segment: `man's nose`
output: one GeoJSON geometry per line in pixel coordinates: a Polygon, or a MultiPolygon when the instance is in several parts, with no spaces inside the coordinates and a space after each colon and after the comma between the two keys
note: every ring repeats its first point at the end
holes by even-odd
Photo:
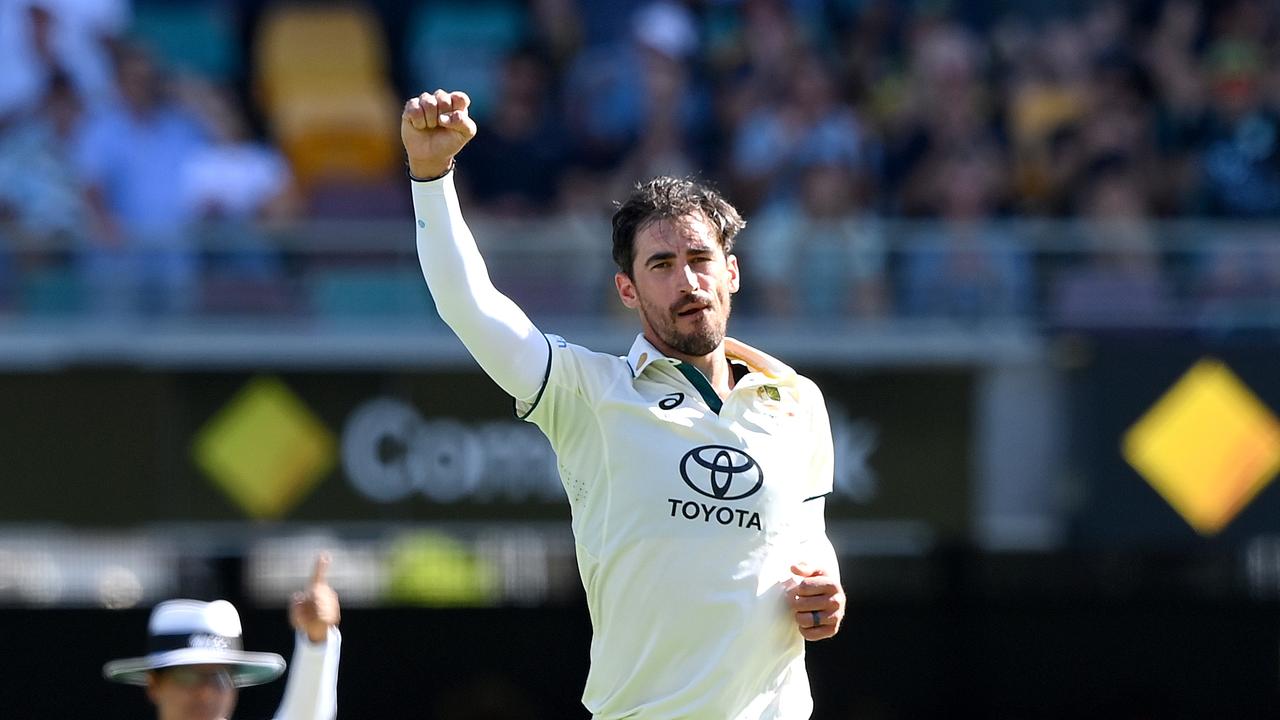
{"type": "Polygon", "coordinates": [[[223,690],[212,682],[207,682],[201,684],[195,691],[201,703],[205,705],[211,704],[217,701],[218,697],[222,694],[223,690]]]}
{"type": "Polygon", "coordinates": [[[699,285],[698,275],[690,264],[684,264],[682,269],[685,282],[681,284],[681,292],[690,292],[697,289],[699,285]]]}

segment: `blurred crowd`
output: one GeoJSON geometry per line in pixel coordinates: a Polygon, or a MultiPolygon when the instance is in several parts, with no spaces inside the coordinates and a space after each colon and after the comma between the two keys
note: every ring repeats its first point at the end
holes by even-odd
{"type": "Polygon", "coordinates": [[[469,91],[482,132],[466,151],[457,176],[470,212],[517,219],[604,215],[637,179],[660,173],[700,175],[724,189],[752,223],[741,247],[760,289],[744,300],[748,309],[773,315],[1021,317],[1041,308],[1047,320],[1087,324],[1159,323],[1189,291],[1206,313],[1266,307],[1280,292],[1280,241],[1254,223],[1230,252],[1192,251],[1170,265],[1153,221],[1175,218],[1262,220],[1280,217],[1280,6],[1261,0],[1156,0],[1001,3],[928,0],[489,0],[325,5],[219,0],[6,0],[0,13],[0,216],[11,244],[68,248],[100,298],[167,311],[191,309],[211,281],[234,289],[217,295],[250,303],[286,303],[269,290],[282,261],[250,228],[297,219],[403,217],[409,212],[394,123],[404,96],[439,87],[469,91]],[[219,253],[196,253],[193,222],[219,220],[219,253]],[[1025,221],[1058,218],[1048,240],[1025,221]]]}

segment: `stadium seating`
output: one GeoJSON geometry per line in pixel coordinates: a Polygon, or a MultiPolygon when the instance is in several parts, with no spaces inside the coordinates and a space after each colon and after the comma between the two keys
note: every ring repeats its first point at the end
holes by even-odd
{"type": "Polygon", "coordinates": [[[26,271],[20,284],[21,288],[19,302],[24,312],[35,317],[73,316],[84,310],[84,301],[81,282],[72,269],[52,267],[26,271]]]}
{"type": "Polygon", "coordinates": [[[397,104],[386,71],[387,45],[383,30],[373,12],[365,5],[311,5],[284,4],[270,7],[261,19],[254,48],[254,88],[273,135],[293,167],[298,183],[305,188],[326,177],[340,176],[358,181],[381,179],[398,164],[395,123],[397,104]]]}
{"type": "Polygon", "coordinates": [[[431,89],[438,87],[465,88],[472,99],[473,114],[482,119],[488,116],[497,101],[499,69],[504,58],[521,42],[526,22],[518,3],[488,0],[474,3],[424,5],[410,21],[407,54],[410,76],[416,87],[431,89]]]}
{"type": "Polygon", "coordinates": [[[238,73],[243,52],[237,32],[232,4],[226,0],[201,0],[175,3],[149,0],[135,4],[131,33],[154,53],[165,67],[220,82],[229,81],[238,73]]]}
{"type": "Polygon", "coordinates": [[[311,273],[307,284],[312,308],[318,316],[331,320],[368,320],[378,318],[394,321],[407,317],[431,319],[435,317],[432,302],[418,270],[414,267],[392,272],[381,268],[336,268],[318,269],[311,273]]]}

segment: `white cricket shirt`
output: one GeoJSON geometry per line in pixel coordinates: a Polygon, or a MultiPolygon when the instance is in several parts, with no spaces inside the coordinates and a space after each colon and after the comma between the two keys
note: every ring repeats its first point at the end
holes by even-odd
{"type": "Polygon", "coordinates": [[[804,663],[804,643],[783,592],[792,564],[832,555],[822,519],[823,497],[832,490],[832,443],[825,405],[817,386],[780,362],[730,338],[724,344],[738,380],[723,405],[703,375],[691,366],[664,356],[640,335],[626,358],[593,352],[548,334],[551,351],[544,388],[532,402],[517,402],[517,411],[544,431],[555,449],[572,512],[577,558],[593,625],[591,667],[582,702],[601,720],[801,720],[811,715],[812,704],[804,663]]]}

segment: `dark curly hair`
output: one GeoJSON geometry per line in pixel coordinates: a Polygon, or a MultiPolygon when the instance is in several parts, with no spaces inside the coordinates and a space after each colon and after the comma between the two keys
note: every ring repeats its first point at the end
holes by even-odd
{"type": "Polygon", "coordinates": [[[622,273],[632,278],[636,235],[653,222],[690,216],[702,216],[718,233],[718,240],[725,255],[732,253],[734,238],[746,225],[737,210],[712,188],[689,179],[660,176],[643,183],[638,183],[629,197],[619,206],[612,219],[613,259],[622,273]]]}

